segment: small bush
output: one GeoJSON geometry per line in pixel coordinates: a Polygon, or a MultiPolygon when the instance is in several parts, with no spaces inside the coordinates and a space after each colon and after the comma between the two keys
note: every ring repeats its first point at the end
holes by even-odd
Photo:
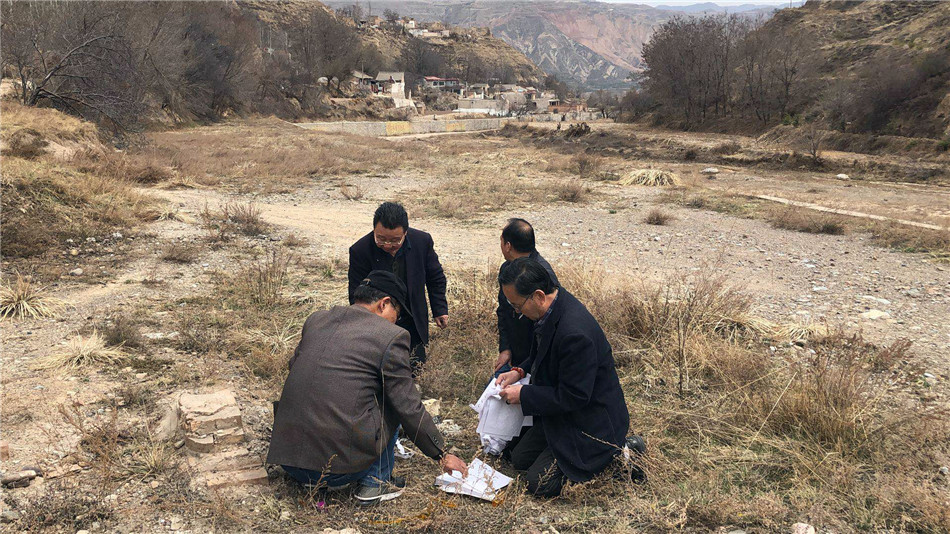
{"type": "Polygon", "coordinates": [[[235,203],[227,203],[223,208],[223,216],[234,223],[242,234],[249,236],[255,236],[265,233],[269,227],[263,220],[261,210],[253,203],[235,203]]]}
{"type": "Polygon", "coordinates": [[[237,296],[244,298],[260,308],[268,308],[281,302],[283,287],[287,278],[288,269],[293,259],[289,253],[274,250],[262,259],[243,268],[237,275],[235,282],[235,289],[237,296]]]}
{"type": "Polygon", "coordinates": [[[710,153],[717,155],[730,155],[740,151],[742,147],[738,142],[732,141],[722,143],[715,146],[710,149],[710,153]]]}
{"type": "Polygon", "coordinates": [[[660,226],[668,224],[673,218],[673,216],[659,209],[653,209],[648,213],[644,219],[644,223],[652,225],[656,225],[660,226]]]}
{"type": "Polygon", "coordinates": [[[0,318],[33,318],[53,316],[59,307],[59,302],[45,294],[45,288],[35,285],[32,280],[17,273],[15,283],[0,285],[0,318]]]}
{"type": "Polygon", "coordinates": [[[141,333],[139,326],[133,319],[125,315],[120,315],[113,318],[110,324],[107,325],[102,329],[104,341],[110,346],[117,347],[139,348],[145,345],[145,338],[141,333]]]}
{"type": "Polygon", "coordinates": [[[556,191],[558,199],[562,201],[574,203],[584,202],[591,190],[582,184],[574,182],[562,182],[556,186],[556,191]]]}
{"type": "Polygon", "coordinates": [[[845,234],[848,226],[842,218],[819,214],[805,208],[789,208],[769,215],[769,220],[774,227],[783,229],[816,234],[841,235],[845,234]]]}
{"type": "Polygon", "coordinates": [[[598,176],[601,172],[602,166],[600,159],[596,157],[585,154],[577,154],[571,160],[571,169],[578,177],[585,179],[591,179],[598,176]]]}
{"type": "Polygon", "coordinates": [[[196,245],[189,243],[177,242],[166,247],[161,256],[162,260],[174,263],[187,264],[195,262],[198,257],[199,250],[196,245]]]}

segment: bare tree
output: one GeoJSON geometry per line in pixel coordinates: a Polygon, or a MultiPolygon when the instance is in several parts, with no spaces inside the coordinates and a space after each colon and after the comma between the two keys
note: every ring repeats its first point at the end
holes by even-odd
{"type": "Polygon", "coordinates": [[[140,108],[142,91],[135,73],[132,48],[122,32],[121,11],[99,3],[75,2],[3,2],[2,10],[3,67],[16,73],[18,97],[24,105],[33,106],[46,103],[99,122],[104,122],[119,130],[124,130],[140,108]]]}

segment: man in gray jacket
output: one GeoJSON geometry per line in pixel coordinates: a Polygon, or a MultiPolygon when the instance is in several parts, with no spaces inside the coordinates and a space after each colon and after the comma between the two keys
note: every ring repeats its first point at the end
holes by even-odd
{"type": "Polygon", "coordinates": [[[404,480],[392,476],[397,431],[400,425],[422,453],[438,461],[444,471],[467,471],[464,461],[443,451],[443,439],[423,405],[413,382],[409,360],[410,335],[406,330],[395,325],[400,313],[407,313],[407,291],[404,283],[391,272],[371,271],[353,292],[354,304],[313,313],[305,322],[301,340],[290,362],[290,371],[277,408],[267,462],[282,466],[287,473],[303,484],[333,488],[359,483],[355,497],[365,505],[392,499],[401,494],[404,480]]]}

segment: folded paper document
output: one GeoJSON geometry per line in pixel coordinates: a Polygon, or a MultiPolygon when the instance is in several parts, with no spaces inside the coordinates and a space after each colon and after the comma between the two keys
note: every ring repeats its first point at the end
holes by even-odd
{"type": "Polygon", "coordinates": [[[459,471],[454,471],[450,474],[442,474],[436,478],[435,485],[445,492],[472,496],[484,500],[493,501],[499,491],[510,483],[512,479],[500,473],[490,466],[475,458],[468,466],[468,475],[464,477],[459,471]]]}

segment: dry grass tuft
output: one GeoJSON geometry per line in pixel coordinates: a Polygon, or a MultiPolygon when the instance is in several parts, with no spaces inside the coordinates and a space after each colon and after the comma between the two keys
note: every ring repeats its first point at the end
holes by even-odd
{"type": "Polygon", "coordinates": [[[44,287],[38,286],[29,278],[17,273],[15,283],[0,285],[0,318],[27,318],[50,317],[54,315],[61,305],[59,301],[46,295],[44,287]]]}
{"type": "Polygon", "coordinates": [[[618,183],[625,186],[633,185],[656,186],[665,186],[676,185],[679,181],[675,174],[671,172],[657,169],[640,169],[629,173],[621,179],[618,183]]]}
{"type": "Polygon", "coordinates": [[[421,216],[463,220],[470,219],[483,212],[488,212],[511,208],[513,203],[529,203],[547,198],[548,190],[543,186],[533,184],[513,176],[507,179],[472,176],[448,180],[433,187],[430,191],[407,193],[400,199],[410,212],[410,216],[421,216]]]}
{"type": "Polygon", "coordinates": [[[282,292],[287,279],[288,269],[295,258],[289,253],[275,249],[261,259],[241,269],[234,280],[236,293],[243,296],[251,303],[261,308],[268,308],[279,304],[282,300],[282,292]]]}
{"type": "Polygon", "coordinates": [[[269,227],[263,220],[261,210],[253,202],[243,203],[234,202],[225,204],[222,208],[222,216],[226,219],[234,223],[241,233],[248,236],[255,236],[265,233],[269,227]]]}
{"type": "Polygon", "coordinates": [[[847,223],[843,218],[822,214],[803,208],[788,207],[790,208],[773,212],[769,217],[769,221],[774,227],[789,230],[816,234],[843,235],[847,230],[847,223]]]}
{"type": "Polygon", "coordinates": [[[33,128],[18,128],[3,136],[6,145],[2,153],[4,156],[28,159],[33,159],[46,153],[46,147],[50,144],[47,140],[43,138],[42,134],[33,128]]]}
{"type": "Polygon", "coordinates": [[[108,345],[116,347],[141,348],[146,344],[146,339],[142,334],[138,325],[131,317],[124,315],[116,315],[109,324],[105,325],[102,330],[104,340],[108,345]]]}
{"type": "Polygon", "coordinates": [[[362,187],[357,185],[340,184],[340,191],[343,197],[347,200],[361,200],[364,196],[364,191],[362,187]]]}
{"type": "Polygon", "coordinates": [[[568,181],[559,183],[555,187],[556,193],[559,200],[572,203],[580,203],[585,201],[591,192],[591,189],[580,183],[568,181]]]}
{"type": "Polygon", "coordinates": [[[309,245],[309,241],[306,237],[297,235],[296,233],[291,233],[284,238],[281,242],[281,244],[287,247],[294,248],[304,247],[309,245]]]}
{"type": "Polygon", "coordinates": [[[92,366],[113,365],[119,362],[126,356],[124,352],[118,348],[108,346],[105,340],[96,329],[89,336],[77,335],[67,341],[64,348],[37,360],[36,367],[42,369],[77,369],[92,366]]]}
{"type": "Polygon", "coordinates": [[[199,253],[199,247],[195,244],[183,242],[178,242],[170,244],[166,247],[161,256],[162,260],[174,263],[187,264],[193,263],[198,259],[199,253]]]}
{"type": "Polygon", "coordinates": [[[662,226],[667,224],[675,218],[672,215],[657,208],[653,209],[644,217],[643,222],[647,224],[662,226]]]}

